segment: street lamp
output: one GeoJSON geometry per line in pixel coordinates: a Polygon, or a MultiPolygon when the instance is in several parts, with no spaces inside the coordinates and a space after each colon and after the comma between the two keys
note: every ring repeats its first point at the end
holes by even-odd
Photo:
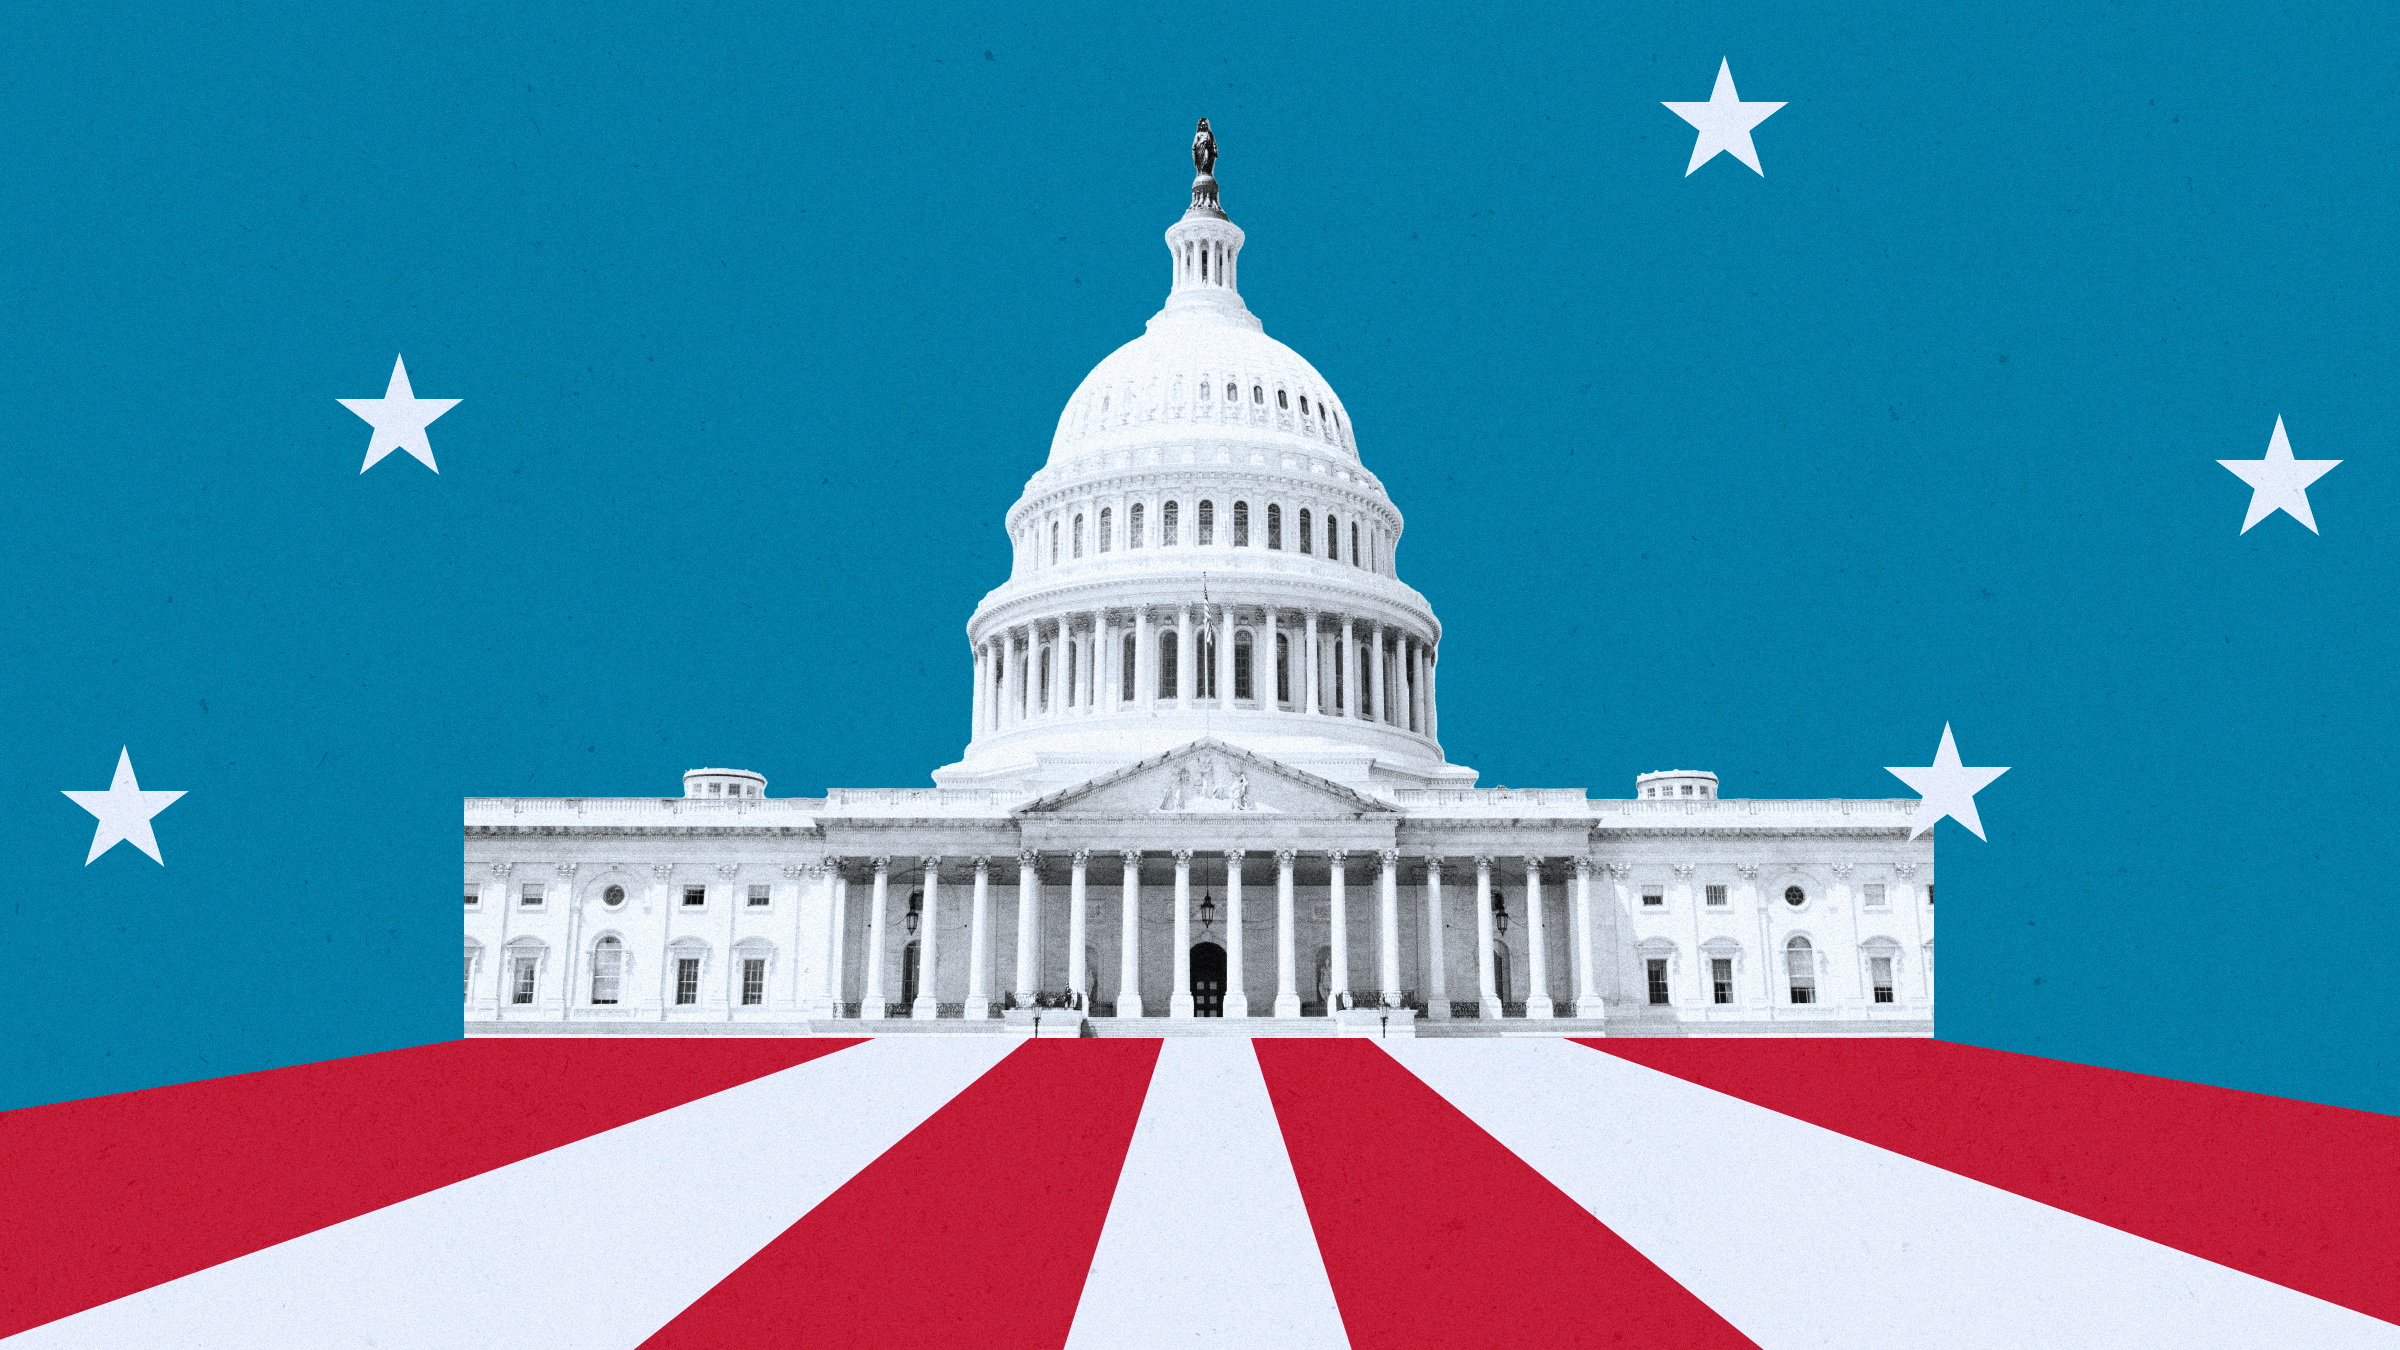
{"type": "Polygon", "coordinates": [[[923,892],[919,890],[911,893],[905,920],[906,932],[912,937],[918,933],[923,903],[923,892]]]}
{"type": "Polygon", "coordinates": [[[1216,909],[1212,893],[1205,893],[1199,908],[1199,914],[1202,920],[1204,929],[1212,927],[1216,909]]]}
{"type": "Polygon", "coordinates": [[[1508,913],[1502,893],[1495,889],[1491,898],[1491,907],[1497,932],[1504,935],[1508,930],[1508,913]]]}

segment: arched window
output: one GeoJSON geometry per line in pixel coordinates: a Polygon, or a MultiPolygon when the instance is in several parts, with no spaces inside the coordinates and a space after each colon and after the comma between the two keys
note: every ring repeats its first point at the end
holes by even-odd
{"type": "Polygon", "coordinates": [[[1212,501],[1204,500],[1197,505],[1197,534],[1196,543],[1201,546],[1207,546],[1213,543],[1214,510],[1212,501]]]}
{"type": "Polygon", "coordinates": [[[1113,509],[1104,507],[1098,514],[1097,552],[1104,553],[1111,551],[1113,527],[1113,509]]]}
{"type": "Polygon", "coordinates": [[[1278,702],[1291,702],[1289,639],[1284,635],[1279,633],[1276,638],[1276,697],[1278,702]]]}
{"type": "Polygon", "coordinates": [[[1177,696],[1177,633],[1173,631],[1162,631],[1158,640],[1158,671],[1157,698],[1171,699],[1177,696]]]}
{"type": "Polygon", "coordinates": [[[1039,650],[1037,658],[1039,671],[1038,679],[1037,708],[1042,711],[1048,711],[1051,705],[1051,671],[1050,648],[1045,643],[1039,650]]]}
{"type": "Polygon", "coordinates": [[[1208,249],[1204,246],[1200,254],[1200,278],[1205,282],[1208,278],[1208,249]]]}
{"type": "Polygon", "coordinates": [[[620,1002],[624,970],[625,950],[621,941],[613,936],[603,936],[595,945],[593,953],[591,1002],[596,1005],[613,1005],[620,1002]]]}
{"type": "Polygon", "coordinates": [[[1264,399],[1263,386],[1254,384],[1252,392],[1253,403],[1257,405],[1263,405],[1264,399]]]}
{"type": "Polygon", "coordinates": [[[1072,557],[1078,559],[1084,557],[1084,516],[1080,512],[1072,518],[1071,543],[1072,557]]]}
{"type": "Polygon", "coordinates": [[[1137,697],[1138,646],[1135,637],[1128,632],[1122,639],[1121,700],[1131,704],[1137,697]]]}
{"type": "Polygon", "coordinates": [[[1357,649],[1358,671],[1358,700],[1362,717],[1372,719],[1378,714],[1374,706],[1371,670],[1371,648],[1362,643],[1357,649]]]}
{"type": "Polygon", "coordinates": [[[1060,551],[1060,529],[1058,523],[1054,521],[1050,526],[1049,549],[1049,562],[1053,565],[1058,564],[1060,551]]]}
{"type": "Polygon", "coordinates": [[[1178,544],[1179,524],[1179,503],[1171,500],[1163,504],[1161,525],[1162,529],[1161,546],[1174,546],[1178,544]]]}
{"type": "Polygon", "coordinates": [[[1246,502],[1238,501],[1233,504],[1233,533],[1232,544],[1236,547],[1249,546],[1249,531],[1248,508],[1246,502]]]}
{"type": "Polygon", "coordinates": [[[1252,665],[1254,646],[1251,634],[1246,631],[1237,634],[1235,642],[1235,682],[1234,697],[1238,700],[1246,700],[1255,697],[1252,665]]]}
{"type": "Polygon", "coordinates": [[[1310,511],[1303,509],[1298,513],[1298,551],[1304,554],[1309,554],[1313,551],[1312,546],[1310,511]]]}
{"type": "Polygon", "coordinates": [[[1783,897],[1788,906],[1798,908],[1804,905],[1806,901],[1805,891],[1797,885],[1787,887],[1783,897]]]}
{"type": "Polygon", "coordinates": [[[1280,410],[1289,410],[1290,404],[1287,391],[1279,388],[1277,392],[1277,403],[1280,410]]]}
{"type": "Polygon", "coordinates": [[[1238,401],[1238,387],[1233,383],[1229,382],[1225,387],[1225,397],[1228,402],[1238,401]]]}
{"type": "Polygon", "coordinates": [[[1141,548],[1144,543],[1144,503],[1135,503],[1129,507],[1127,544],[1128,548],[1141,548]]]}
{"type": "Polygon", "coordinates": [[[1208,378],[1203,376],[1197,384],[1197,396],[1200,401],[1208,401],[1212,395],[1212,385],[1208,378]]]}
{"type": "Polygon", "coordinates": [[[1338,519],[1329,513],[1326,517],[1326,557],[1332,561],[1340,561],[1340,540],[1338,519]]]}
{"type": "Polygon", "coordinates": [[[1267,514],[1267,549],[1278,550],[1282,549],[1282,515],[1280,505],[1270,503],[1267,514]]]}
{"type": "MultiPolygon", "coordinates": [[[[1351,559],[1354,566],[1362,566],[1359,547],[1359,525],[1354,521],[1350,528],[1350,537],[1351,559]]],[[[1055,557],[1055,545],[1053,551],[1055,557]]]]}
{"type": "Polygon", "coordinates": [[[1307,395],[1303,394],[1299,396],[1299,407],[1304,417],[1310,414],[1310,410],[1307,395]]]}
{"type": "Polygon", "coordinates": [[[1344,658],[1344,645],[1337,640],[1331,644],[1332,664],[1332,692],[1331,707],[1337,712],[1347,711],[1345,669],[1347,663],[1344,658]]]}
{"type": "Polygon", "coordinates": [[[1795,1004],[1807,1004],[1815,1002],[1814,955],[1811,945],[1805,937],[1793,936],[1786,945],[1786,960],[1791,1002],[1795,1004]]]}
{"type": "Polygon", "coordinates": [[[1074,706],[1076,699],[1076,694],[1080,687],[1078,676],[1078,663],[1082,644],[1068,639],[1064,645],[1065,683],[1062,700],[1063,706],[1074,706]]]}

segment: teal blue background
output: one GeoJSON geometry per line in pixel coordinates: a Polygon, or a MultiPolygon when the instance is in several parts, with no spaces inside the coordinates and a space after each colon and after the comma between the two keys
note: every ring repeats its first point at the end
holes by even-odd
{"type": "Polygon", "coordinates": [[[1941,1033],[1953,1040],[2398,1112],[2391,985],[2395,354],[2395,31],[2383,7],[1682,6],[1484,10],[1459,6],[935,9],[249,6],[19,13],[0,116],[0,393],[8,505],[0,635],[10,705],[0,762],[10,1034],[0,1042],[0,1106],[108,1092],[454,1037],[460,797],[472,794],[665,795],[699,763],[755,767],[779,795],[918,783],[961,750],[967,727],[966,615],[1008,567],[1000,514],[1041,462],[1066,395],[1163,297],[1193,117],[1213,118],[1251,308],[1332,380],[1409,525],[1398,561],[1443,617],[1445,749],[1484,781],[1625,795],[1643,769],[1713,768],[1730,796],[1908,796],[1882,765],[1927,763],[1947,720],[1968,763],[2012,766],[1980,799],[1989,843],[1942,825],[1941,1033]],[[398,351],[422,395],[466,400],[430,430],[440,476],[399,455],[359,475],[369,430],[334,400],[379,395],[398,351]],[[124,744],[146,787],[189,792],[156,821],[165,868],[123,845],[86,868],[92,821],[58,791],[104,787],[124,744]],[[2213,461],[2261,456],[2279,414],[2300,457],[2344,461],[2312,489],[2321,538],[2281,515],[2238,535],[2249,490],[2213,461]],[[1789,103],[1756,131],[1765,178],[1723,156],[1686,178],[1693,132],[1658,103],[1704,99],[1725,56],[1745,98],[1789,103]]]}

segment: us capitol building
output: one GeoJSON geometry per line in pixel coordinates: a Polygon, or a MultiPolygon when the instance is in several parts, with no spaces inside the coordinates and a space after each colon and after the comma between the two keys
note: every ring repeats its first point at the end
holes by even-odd
{"type": "Polygon", "coordinates": [[[1723,800],[1712,772],[1643,773],[1629,798],[1596,798],[1577,788],[1475,788],[1476,771],[1446,762],[1438,737],[1443,630],[1428,600],[1396,575],[1403,516],[1362,461],[1349,410],[1311,364],[1265,332],[1238,292],[1243,234],[1219,206],[1214,135],[1202,121],[1190,207],[1166,232],[1172,287],[1144,333],[1103,359],[1069,398],[1044,464],[1005,515],[1014,566],[968,620],[971,736],[960,761],[933,771],[934,788],[834,789],[822,798],[771,798],[759,773],[710,767],[685,773],[679,797],[466,799],[464,1017],[470,1034],[874,1034],[969,1031],[1115,1035],[1930,1035],[1933,1024],[1933,834],[1907,839],[1915,800],[1723,800]]]}

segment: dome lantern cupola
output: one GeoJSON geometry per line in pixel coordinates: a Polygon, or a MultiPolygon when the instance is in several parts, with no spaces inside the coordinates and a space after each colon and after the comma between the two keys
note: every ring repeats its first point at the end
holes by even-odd
{"type": "Polygon", "coordinates": [[[1193,143],[1194,179],[1190,205],[1182,219],[1168,229],[1165,236],[1172,260],[1172,285],[1162,316],[1193,310],[1211,311],[1262,332],[1263,324],[1248,312],[1238,292],[1238,257],[1245,235],[1223,212],[1213,171],[1217,156],[1215,140],[1206,118],[1201,118],[1193,143]]]}

